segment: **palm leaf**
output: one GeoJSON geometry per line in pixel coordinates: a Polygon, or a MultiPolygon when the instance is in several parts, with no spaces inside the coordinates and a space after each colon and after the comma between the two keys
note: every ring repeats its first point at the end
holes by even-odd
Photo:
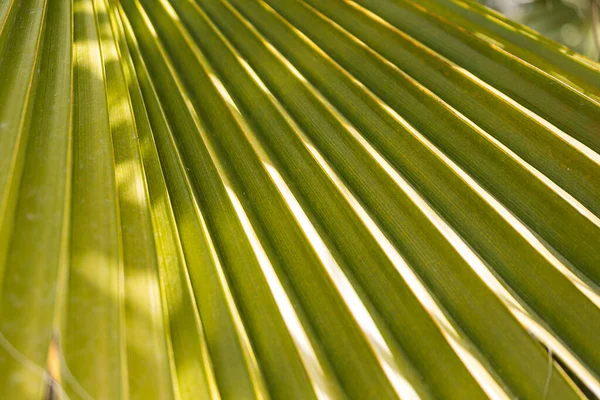
{"type": "Polygon", "coordinates": [[[570,399],[600,396],[600,141],[600,70],[597,64],[470,1],[413,0],[14,0],[0,3],[0,392],[3,398],[159,399],[248,398],[485,398],[570,399]]]}

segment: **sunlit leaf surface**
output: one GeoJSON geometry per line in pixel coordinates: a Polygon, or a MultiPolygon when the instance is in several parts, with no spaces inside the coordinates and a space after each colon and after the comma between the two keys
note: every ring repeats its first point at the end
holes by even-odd
{"type": "Polygon", "coordinates": [[[0,399],[417,399],[573,399],[600,396],[600,70],[598,65],[470,1],[450,0],[0,0],[0,399]]]}

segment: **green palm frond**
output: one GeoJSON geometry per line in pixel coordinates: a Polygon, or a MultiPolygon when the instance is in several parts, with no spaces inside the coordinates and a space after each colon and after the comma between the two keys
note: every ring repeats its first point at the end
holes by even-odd
{"type": "Polygon", "coordinates": [[[0,397],[8,399],[269,399],[507,398],[565,400],[600,396],[600,70],[596,63],[467,0],[9,0],[0,3],[0,397]]]}

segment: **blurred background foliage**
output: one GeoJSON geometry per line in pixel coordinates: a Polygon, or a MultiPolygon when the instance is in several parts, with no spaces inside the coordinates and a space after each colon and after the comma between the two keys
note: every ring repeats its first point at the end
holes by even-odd
{"type": "Polygon", "coordinates": [[[600,0],[478,0],[483,4],[500,12],[509,18],[526,25],[551,39],[563,44],[595,60],[600,60],[600,0]]]}

